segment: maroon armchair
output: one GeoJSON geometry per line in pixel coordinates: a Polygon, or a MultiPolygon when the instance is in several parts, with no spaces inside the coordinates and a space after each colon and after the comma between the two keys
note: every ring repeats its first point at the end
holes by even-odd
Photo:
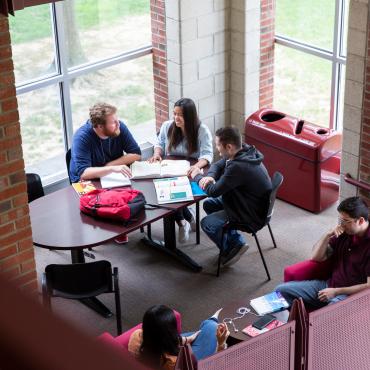
{"type": "MultiPolygon", "coordinates": [[[[128,344],[132,333],[136,330],[141,328],[142,324],[141,323],[128,330],[122,334],[116,337],[113,337],[110,333],[106,332],[102,334],[97,339],[105,343],[114,347],[119,348],[126,350],[128,350],[128,344]]],[[[182,329],[181,314],[178,312],[174,310],[175,316],[176,316],[177,326],[178,333],[181,334],[182,329]]]]}
{"type": "Polygon", "coordinates": [[[330,277],[332,269],[332,262],[330,259],[322,262],[318,262],[313,260],[308,260],[302,261],[292,265],[285,267],[284,272],[284,282],[293,281],[312,280],[317,279],[322,280],[326,280],[330,277]]]}

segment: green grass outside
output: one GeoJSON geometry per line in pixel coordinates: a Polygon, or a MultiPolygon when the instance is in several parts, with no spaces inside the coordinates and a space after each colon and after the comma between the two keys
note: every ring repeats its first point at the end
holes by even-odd
{"type": "MultiPolygon", "coordinates": [[[[103,0],[64,0],[64,5],[74,8],[76,17],[76,21],[80,29],[84,30],[95,27],[98,25],[113,25],[124,17],[128,17],[132,16],[145,14],[149,12],[150,6],[149,0],[113,0],[109,1],[103,0]]],[[[12,40],[12,42],[16,44],[51,36],[51,19],[50,4],[30,7],[16,12],[14,17],[9,17],[12,40]]]]}

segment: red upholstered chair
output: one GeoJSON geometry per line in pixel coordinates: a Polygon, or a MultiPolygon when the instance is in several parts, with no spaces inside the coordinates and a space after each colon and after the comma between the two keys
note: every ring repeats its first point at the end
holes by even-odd
{"type": "Polygon", "coordinates": [[[322,262],[318,262],[313,260],[308,260],[302,261],[292,265],[285,267],[284,272],[284,282],[293,281],[312,280],[317,279],[322,280],[326,280],[330,277],[332,268],[332,262],[330,259],[322,262]]]}
{"type": "MultiPolygon", "coordinates": [[[[136,330],[141,328],[142,324],[141,323],[128,330],[122,334],[116,337],[113,337],[110,333],[106,332],[99,336],[98,339],[105,343],[109,345],[110,344],[118,348],[124,348],[126,351],[128,348],[128,344],[132,333],[136,330]]],[[[181,334],[182,330],[181,314],[178,312],[174,310],[177,322],[177,329],[179,334],[181,334]]]]}

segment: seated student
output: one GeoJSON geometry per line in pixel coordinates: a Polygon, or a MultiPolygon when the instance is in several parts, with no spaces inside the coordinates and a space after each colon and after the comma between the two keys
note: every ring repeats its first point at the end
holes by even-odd
{"type": "MultiPolygon", "coordinates": [[[[117,108],[106,103],[98,103],[90,108],[90,119],[75,132],[71,150],[70,177],[72,182],[77,182],[81,180],[87,180],[99,178],[114,172],[121,173],[128,176],[132,176],[128,165],[141,158],[141,150],[125,124],[117,119],[117,108]]],[[[127,235],[122,238],[116,239],[117,243],[127,243],[127,235]]]]}
{"type": "Polygon", "coordinates": [[[222,159],[212,165],[208,172],[207,176],[203,176],[199,170],[193,170],[192,175],[209,197],[204,201],[203,206],[207,216],[202,219],[201,224],[202,229],[216,244],[219,249],[223,252],[221,262],[223,266],[234,264],[248,248],[246,241],[242,235],[235,230],[230,230],[222,241],[222,226],[228,221],[246,223],[257,229],[263,226],[266,218],[269,204],[269,197],[272,187],[271,181],[267,171],[262,162],[264,157],[254,146],[243,144],[239,130],[233,127],[224,127],[215,132],[215,145],[222,159]]]}
{"type": "MultiPolygon", "coordinates": [[[[155,148],[153,157],[149,159],[150,162],[162,160],[162,156],[167,156],[171,155],[178,156],[183,156],[196,159],[198,161],[189,169],[188,176],[195,169],[200,169],[210,164],[213,159],[212,135],[208,127],[199,121],[195,104],[192,99],[183,98],[174,103],[173,119],[165,122],[162,124],[155,148]]],[[[189,230],[196,231],[196,223],[193,215],[188,208],[184,208],[176,213],[175,218],[179,228],[179,233],[178,237],[180,243],[186,242],[189,238],[189,230]]]]}
{"type": "Polygon", "coordinates": [[[228,327],[224,323],[218,324],[219,309],[211,318],[203,321],[198,332],[184,334],[180,336],[177,331],[177,325],[175,316],[173,310],[163,305],[155,305],[148,309],[143,316],[142,329],[138,329],[132,333],[128,346],[129,352],[146,365],[155,369],[170,370],[174,370],[179,350],[179,346],[183,344],[190,343],[195,357],[199,360],[211,355],[227,347],[226,340],[229,334],[228,327]]]}
{"type": "Polygon", "coordinates": [[[292,281],[278,285],[275,289],[280,291],[290,305],[295,298],[302,297],[303,301],[313,307],[317,308],[343,300],[348,296],[370,287],[370,232],[368,215],[369,211],[365,202],[359,197],[352,197],[344,200],[340,203],[337,209],[339,213],[338,224],[332,229],[325,233],[321,239],[314,246],[311,259],[315,261],[323,261],[329,258],[333,261],[333,266],[331,276],[327,281],[322,280],[292,281]]]}

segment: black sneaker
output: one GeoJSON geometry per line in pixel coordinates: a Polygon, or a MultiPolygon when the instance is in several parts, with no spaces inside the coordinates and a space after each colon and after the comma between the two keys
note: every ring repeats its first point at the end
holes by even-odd
{"type": "Polygon", "coordinates": [[[246,244],[245,245],[232,248],[227,254],[221,257],[221,262],[222,266],[230,266],[237,262],[246,251],[248,250],[249,246],[250,245],[246,244]]]}

